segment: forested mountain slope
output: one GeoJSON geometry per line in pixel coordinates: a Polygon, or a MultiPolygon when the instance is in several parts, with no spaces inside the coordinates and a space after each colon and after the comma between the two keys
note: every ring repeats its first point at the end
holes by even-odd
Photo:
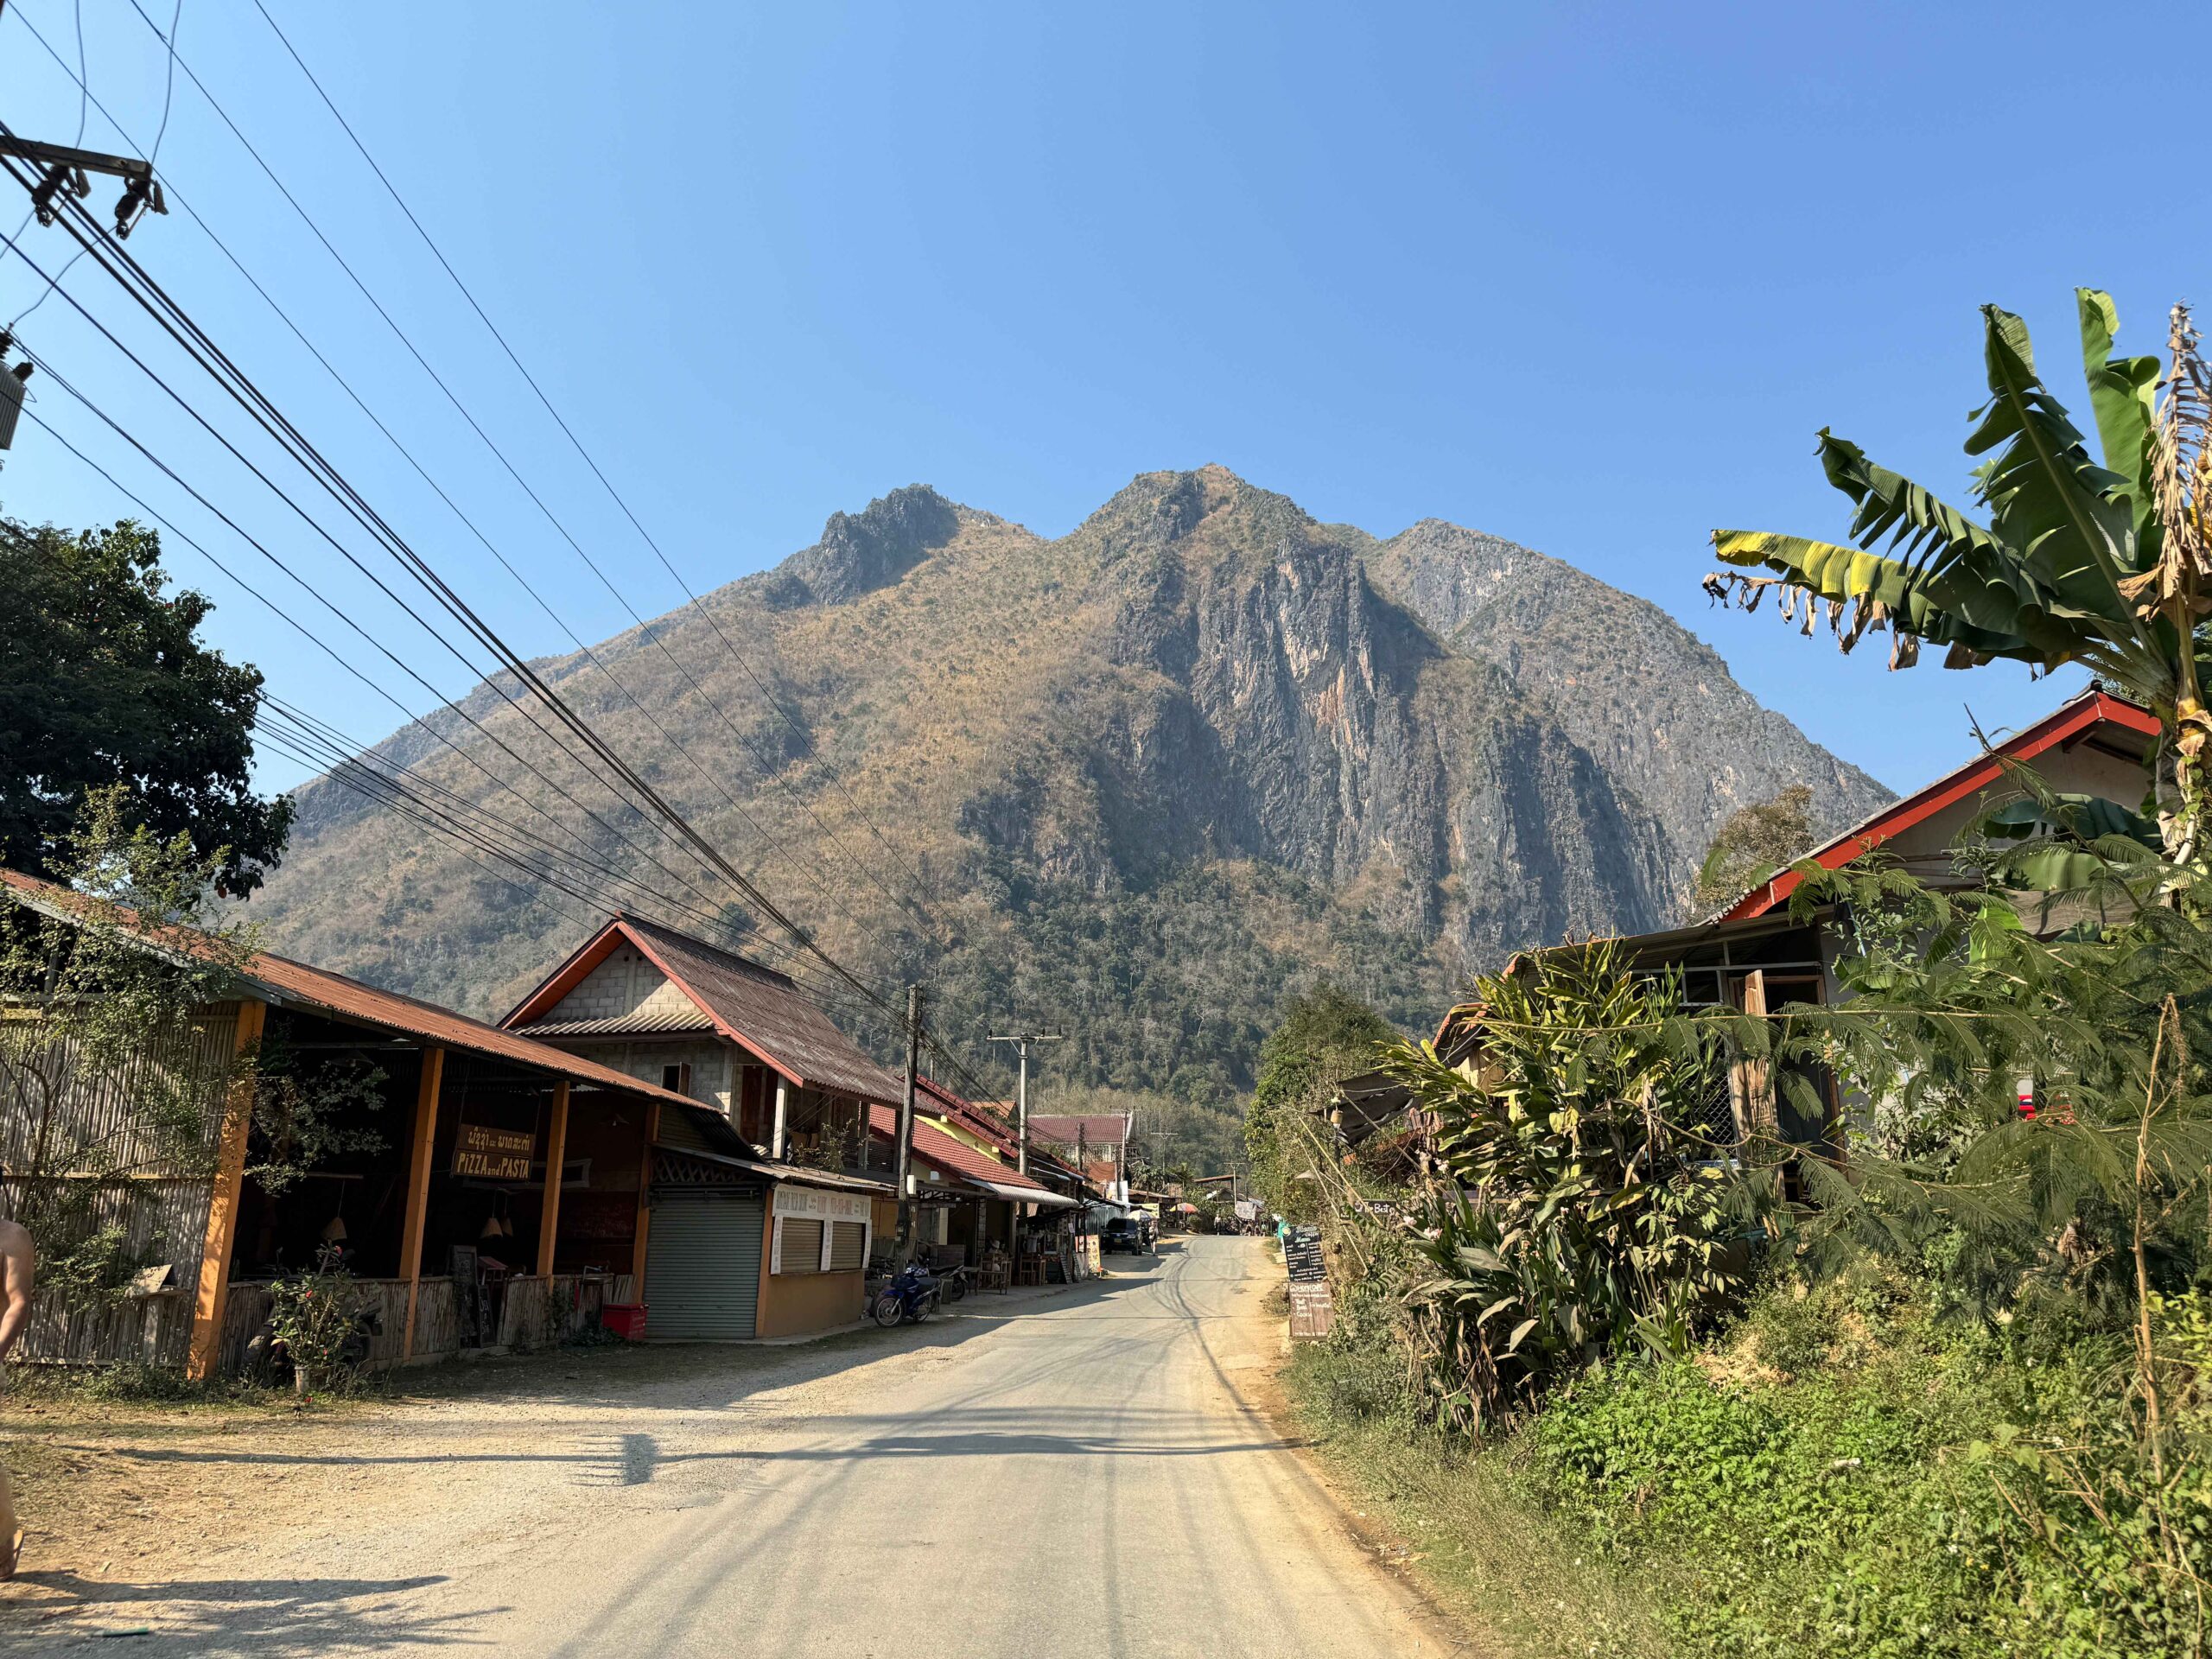
{"type": "MultiPolygon", "coordinates": [[[[1700,853],[1728,811],[1802,780],[1829,824],[1860,817],[1885,792],[1738,688],[1719,658],[1656,608],[1528,550],[1430,520],[1389,541],[1311,519],[1289,500],[1212,467],[1140,476],[1067,536],[1052,541],[915,486],[830,520],[817,544],[707,598],[719,632],[687,609],[542,669],[758,882],[874,982],[927,983],[940,1029],[966,1042],[1006,1020],[1050,1020],[1071,1034],[1053,1067],[1081,1083],[1213,1099],[1245,1083],[1260,1035],[1287,993],[1327,975],[1418,1027],[1473,967],[1567,933],[1675,921],[1700,853]],[[631,702],[634,696],[689,753],[673,751],[631,702]]],[[[406,822],[321,779],[302,789],[290,855],[253,905],[279,949],[424,996],[495,1015],[575,944],[588,923],[573,901],[526,893],[406,822]]],[[[456,721],[448,733],[543,812],[667,896],[743,933],[751,919],[692,862],[594,790],[487,689],[468,711],[604,816],[592,821],[456,721]]],[[[385,746],[433,782],[518,818],[532,810],[417,729],[385,746]]],[[[864,1040],[885,1038],[859,1009],[837,1008],[864,1040]]]]}

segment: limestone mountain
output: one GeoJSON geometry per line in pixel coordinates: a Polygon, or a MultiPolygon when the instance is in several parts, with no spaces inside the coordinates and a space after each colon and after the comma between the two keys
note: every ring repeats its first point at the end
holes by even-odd
{"type": "MultiPolygon", "coordinates": [[[[1333,976],[1409,1027],[1428,1020],[1468,973],[1522,944],[1675,921],[1712,832],[1736,808],[1804,782],[1825,824],[1858,817],[1885,792],[1750,698],[1716,655],[1658,610],[1541,554],[1431,520],[1389,540],[1312,519],[1288,499],[1215,468],[1141,475],[1066,537],[1052,540],[915,486],[831,519],[818,543],[707,597],[713,623],[687,609],[538,668],[761,886],[874,982],[928,984],[939,1029],[966,1041],[1007,1019],[1052,1020],[1075,1039],[1055,1061],[1080,1082],[1210,1100],[1239,1086],[1280,1000],[1317,976],[1333,976]]],[[[279,949],[478,1013],[497,1013],[575,943],[588,923],[575,901],[514,884],[404,819],[321,779],[302,788],[290,855],[254,903],[279,949]]],[[[692,862],[575,773],[491,687],[467,712],[596,810],[594,822],[457,721],[441,729],[512,792],[416,729],[385,746],[427,783],[588,843],[608,862],[742,935],[753,921],[692,862]]],[[[835,1011],[865,1039],[887,1036],[848,1001],[835,1011]]]]}

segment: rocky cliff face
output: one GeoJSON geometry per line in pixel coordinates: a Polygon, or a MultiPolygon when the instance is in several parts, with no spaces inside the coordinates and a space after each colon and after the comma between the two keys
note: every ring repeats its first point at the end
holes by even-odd
{"type": "Polygon", "coordinates": [[[1810,785],[1822,827],[1840,830],[1885,800],[1889,792],[1867,775],[1817,746],[1736,684],[1721,658],[1656,606],[1606,585],[1560,561],[1501,539],[1429,519],[1382,543],[1369,562],[1376,580],[1405,603],[1451,650],[1495,664],[1526,693],[1546,700],[1562,728],[1656,817],[1666,874],[1659,908],[1675,914],[1687,897],[1688,879],[1721,823],[1739,808],[1770,799],[1793,783],[1810,785]]]}
{"type": "MultiPolygon", "coordinates": [[[[1067,1056],[1085,1080],[1204,1093],[1236,1086],[1283,992],[1325,974],[1349,982],[1409,1025],[1427,1020],[1468,970],[1564,934],[1671,923],[1713,829],[1735,806],[1808,781],[1831,820],[1857,817],[1882,792],[1742,692],[1717,657],[1655,608],[1528,550],[1431,521],[1387,541],[1311,519],[1287,499],[1209,468],[1141,476],[1068,536],[1052,542],[915,486],[830,522],[818,544],[709,597],[721,633],[683,612],[652,626],[702,689],[697,693],[634,632],[546,669],[700,823],[844,957],[887,981],[925,977],[950,1026],[1035,1014],[1082,1027],[1067,1056]],[[647,703],[689,753],[677,756],[629,707],[623,690],[647,703]]],[[[535,980],[585,924],[577,909],[494,880],[445,845],[320,783],[306,788],[294,852],[259,900],[283,949],[480,1011],[535,980]]],[[[709,931],[721,896],[635,822],[606,835],[540,790],[537,803],[670,899],[676,923],[709,931]]],[[[446,753],[404,736],[392,742],[433,781],[513,815],[521,806],[446,753]]],[[[479,716],[503,732],[513,716],[486,697],[479,716]]]]}

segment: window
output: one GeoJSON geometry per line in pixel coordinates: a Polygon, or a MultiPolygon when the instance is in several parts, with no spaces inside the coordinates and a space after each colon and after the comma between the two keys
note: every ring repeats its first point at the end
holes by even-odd
{"type": "Polygon", "coordinates": [[[691,1089],[692,1067],[690,1062],[665,1065],[662,1067],[661,1085],[664,1089],[689,1096],[691,1089]]]}
{"type": "Polygon", "coordinates": [[[816,1218],[788,1217],[780,1219],[777,1272],[785,1274],[814,1274],[821,1272],[824,1223],[816,1218]]]}
{"type": "Polygon", "coordinates": [[[867,1224],[857,1222],[836,1221],[830,1224],[830,1236],[827,1271],[836,1273],[861,1272],[865,1266],[867,1224]]]}

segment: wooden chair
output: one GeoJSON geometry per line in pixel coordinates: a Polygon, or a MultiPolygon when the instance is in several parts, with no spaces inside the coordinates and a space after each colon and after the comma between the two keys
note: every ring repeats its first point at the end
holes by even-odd
{"type": "Polygon", "coordinates": [[[1045,1282],[1045,1258],[1039,1255],[1025,1255],[1020,1259],[1017,1282],[1023,1286],[1042,1286],[1045,1282]]]}

